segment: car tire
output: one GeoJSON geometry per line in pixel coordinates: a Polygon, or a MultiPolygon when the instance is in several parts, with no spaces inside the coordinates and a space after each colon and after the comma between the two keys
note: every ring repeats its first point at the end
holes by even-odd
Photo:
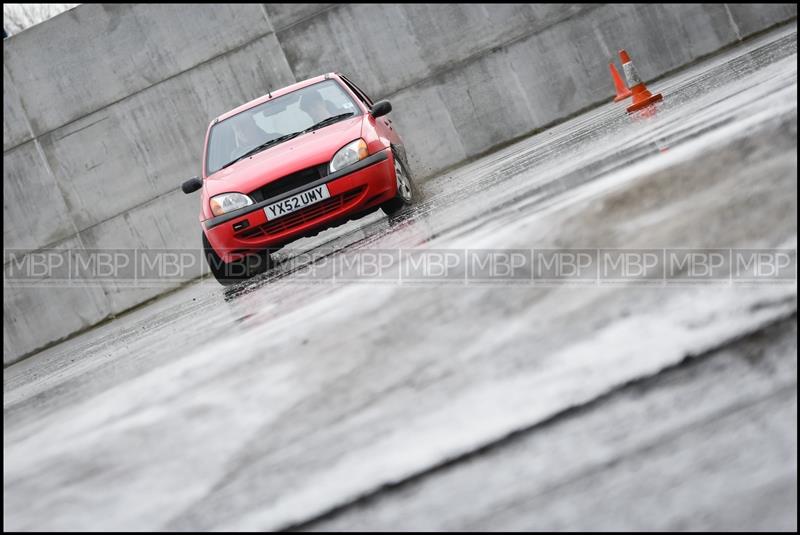
{"type": "Polygon", "coordinates": [[[381,208],[387,216],[393,216],[399,213],[406,207],[417,201],[419,197],[419,192],[407,166],[393,149],[393,155],[395,174],[397,181],[397,194],[394,198],[381,204],[381,208]]]}
{"type": "Polygon", "coordinates": [[[224,286],[228,286],[262,273],[266,272],[272,265],[272,260],[268,250],[256,255],[251,255],[243,260],[231,263],[227,263],[222,260],[210,244],[204,232],[202,238],[204,256],[210,271],[217,281],[224,286]]]}

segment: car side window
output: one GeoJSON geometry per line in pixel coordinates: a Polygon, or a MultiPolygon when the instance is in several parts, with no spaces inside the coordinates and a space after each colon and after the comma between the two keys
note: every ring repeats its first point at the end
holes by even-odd
{"type": "Polygon", "coordinates": [[[373,101],[351,81],[343,75],[340,74],[340,77],[345,83],[358,97],[367,107],[371,108],[373,104],[373,101]]]}

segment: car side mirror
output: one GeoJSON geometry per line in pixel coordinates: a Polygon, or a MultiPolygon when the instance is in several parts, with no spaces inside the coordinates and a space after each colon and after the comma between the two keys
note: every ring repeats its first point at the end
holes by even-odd
{"type": "Polygon", "coordinates": [[[370,111],[371,115],[376,118],[386,115],[392,111],[392,106],[390,102],[386,100],[381,100],[373,105],[370,111]]]}
{"type": "Polygon", "coordinates": [[[184,193],[189,194],[201,189],[203,184],[201,179],[198,177],[192,177],[192,178],[182,183],[181,188],[184,193]]]}

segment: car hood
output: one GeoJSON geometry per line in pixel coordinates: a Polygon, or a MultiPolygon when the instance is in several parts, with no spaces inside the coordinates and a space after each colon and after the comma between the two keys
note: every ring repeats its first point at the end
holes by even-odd
{"type": "Polygon", "coordinates": [[[205,182],[207,194],[211,196],[227,192],[249,193],[272,181],[307,168],[329,162],[337,151],[346,144],[361,137],[362,125],[365,116],[359,115],[306,134],[279,144],[236,163],[209,176],[205,182]]]}

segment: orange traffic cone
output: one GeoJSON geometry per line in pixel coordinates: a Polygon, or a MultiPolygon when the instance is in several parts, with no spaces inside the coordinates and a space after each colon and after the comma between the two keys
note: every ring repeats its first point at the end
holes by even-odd
{"type": "Polygon", "coordinates": [[[633,100],[633,104],[626,109],[629,113],[645,107],[655,102],[662,100],[662,96],[660,93],[653,95],[647,90],[646,86],[641,80],[638,73],[625,50],[620,50],[619,53],[625,75],[632,94],[633,100]]]}
{"type": "Polygon", "coordinates": [[[614,98],[614,102],[617,102],[631,96],[632,93],[622,80],[613,62],[609,62],[609,66],[614,83],[616,91],[616,97],[614,98]]]}

